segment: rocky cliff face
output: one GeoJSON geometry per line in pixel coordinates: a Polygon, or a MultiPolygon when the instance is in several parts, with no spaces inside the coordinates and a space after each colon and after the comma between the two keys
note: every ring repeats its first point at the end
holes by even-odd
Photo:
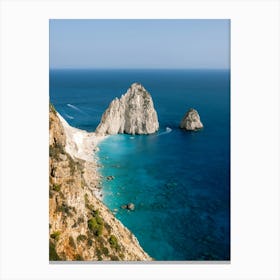
{"type": "Polygon", "coordinates": [[[126,93],[119,98],[114,99],[104,113],[102,117],[101,121],[96,130],[96,134],[101,135],[124,133],[131,134],[150,134],[156,132],[159,128],[158,118],[153,103],[151,96],[145,89],[142,85],[138,83],[133,83],[126,93]]]}
{"type": "Polygon", "coordinates": [[[203,128],[203,125],[201,121],[200,122],[200,117],[198,113],[195,109],[190,109],[185,115],[182,120],[180,124],[180,128],[193,131],[196,130],[203,128]]]}
{"type": "MultiPolygon", "coordinates": [[[[68,138],[71,131],[63,124],[52,106],[50,106],[49,119],[49,189],[49,256],[50,261],[65,260],[125,260],[129,261],[136,260],[152,260],[143,250],[134,235],[116,219],[109,209],[96,197],[94,193],[99,187],[99,181],[96,163],[92,160],[85,160],[75,157],[69,153],[69,147],[76,146],[68,138]],[[64,148],[68,145],[68,149],[64,148]]],[[[77,150],[77,156],[81,152],[77,150]]]]}

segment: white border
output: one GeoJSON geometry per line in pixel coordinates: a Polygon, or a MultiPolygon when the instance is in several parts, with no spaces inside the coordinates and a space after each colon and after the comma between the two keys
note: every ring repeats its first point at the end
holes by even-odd
{"type": "Polygon", "coordinates": [[[279,1],[238,1],[234,0],[224,1],[95,1],[19,1],[7,0],[1,2],[1,168],[1,279],[176,279],[279,279],[279,235],[279,95],[279,1]],[[48,18],[231,18],[231,62],[232,84],[231,90],[232,144],[232,183],[231,187],[232,201],[232,247],[231,264],[215,265],[194,264],[158,265],[49,265],[48,260],[48,191],[48,122],[48,18]]]}

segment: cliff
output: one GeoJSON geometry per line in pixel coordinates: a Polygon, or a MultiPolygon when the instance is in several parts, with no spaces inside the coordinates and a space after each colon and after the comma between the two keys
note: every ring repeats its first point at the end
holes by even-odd
{"type": "Polygon", "coordinates": [[[159,126],[157,114],[154,108],[153,101],[151,96],[142,85],[138,83],[133,83],[124,95],[122,95],[120,99],[116,98],[112,101],[107,109],[102,116],[102,119],[95,132],[99,135],[103,135],[123,133],[132,134],[150,134],[156,132],[159,128],[159,126]]]}
{"type": "Polygon", "coordinates": [[[203,125],[200,119],[200,117],[198,113],[195,109],[191,109],[187,111],[187,112],[181,121],[180,126],[180,128],[187,130],[194,131],[203,128],[203,125]]]}
{"type": "Polygon", "coordinates": [[[52,106],[50,106],[49,115],[49,226],[49,257],[50,261],[67,260],[123,260],[127,261],[146,260],[152,260],[141,247],[133,234],[117,220],[111,212],[97,197],[99,185],[99,177],[97,171],[97,165],[93,157],[93,150],[96,149],[96,144],[99,139],[94,133],[88,133],[71,127],[66,122],[55,110],[52,106]]]}

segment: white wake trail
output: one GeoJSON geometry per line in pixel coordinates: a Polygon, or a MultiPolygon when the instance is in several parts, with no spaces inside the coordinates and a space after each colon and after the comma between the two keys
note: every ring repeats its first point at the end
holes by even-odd
{"type": "Polygon", "coordinates": [[[168,127],[165,128],[167,129],[163,132],[158,134],[157,136],[159,136],[171,133],[172,131],[172,129],[168,127]]]}
{"type": "Polygon", "coordinates": [[[68,103],[67,106],[81,113],[81,114],[88,115],[86,112],[84,112],[80,109],[74,105],[68,103]]]}
{"type": "Polygon", "coordinates": [[[74,117],[69,115],[65,113],[65,116],[69,119],[74,119],[74,117]]]}

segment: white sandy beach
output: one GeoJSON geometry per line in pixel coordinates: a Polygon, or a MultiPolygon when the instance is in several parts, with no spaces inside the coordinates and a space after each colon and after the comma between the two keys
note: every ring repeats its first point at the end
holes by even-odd
{"type": "Polygon", "coordinates": [[[62,116],[58,113],[57,114],[64,128],[64,130],[66,134],[66,146],[65,148],[67,153],[76,158],[91,162],[96,162],[94,159],[94,151],[97,151],[97,146],[100,141],[104,140],[107,136],[96,136],[95,132],[90,133],[80,129],[75,128],[70,126],[62,116]]]}
{"type": "Polygon", "coordinates": [[[91,187],[92,185],[92,190],[98,199],[102,200],[102,193],[100,189],[96,187],[96,184],[92,184],[92,182],[96,182],[100,180],[100,176],[97,172],[97,160],[96,156],[94,152],[99,151],[97,146],[99,142],[103,140],[108,136],[97,136],[94,132],[90,133],[80,129],[75,128],[69,125],[65,119],[58,113],[57,113],[65,132],[66,136],[66,140],[65,151],[69,154],[74,158],[80,159],[85,161],[85,167],[86,174],[85,172],[84,177],[88,182],[91,187]]]}

